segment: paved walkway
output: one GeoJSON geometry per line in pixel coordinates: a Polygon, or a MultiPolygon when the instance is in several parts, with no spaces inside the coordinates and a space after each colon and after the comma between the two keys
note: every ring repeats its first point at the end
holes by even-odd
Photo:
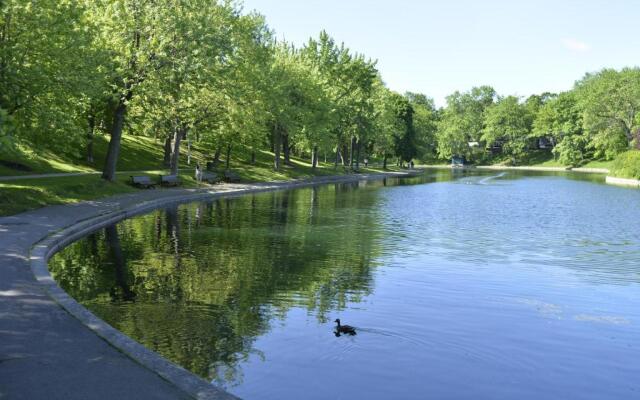
{"type": "MultiPolygon", "coordinates": [[[[100,338],[69,314],[50,298],[35,279],[30,267],[28,256],[33,245],[54,232],[72,224],[112,210],[116,210],[143,199],[123,196],[102,201],[90,202],[67,206],[52,206],[11,217],[0,218],[0,398],[15,399],[185,399],[190,397],[148,369],[142,367],[100,338]]],[[[156,193],[144,192],[142,197],[152,195],[178,195],[178,191],[155,191],[156,193]]]]}
{"type": "MultiPolygon", "coordinates": [[[[0,176],[0,182],[14,181],[19,180],[29,180],[33,179],[54,178],[60,178],[80,176],[99,175],[103,172],[97,171],[92,171],[90,172],[80,172],[58,173],[35,174],[23,175],[0,176]]],[[[117,174],[149,174],[149,171],[140,170],[138,171],[117,171],[117,174]]],[[[192,171],[194,168],[180,168],[179,171],[192,171]]]]}
{"type": "MultiPolygon", "coordinates": [[[[381,178],[382,174],[313,179],[308,181],[248,185],[244,184],[219,184],[213,189],[182,189],[145,191],[66,206],[51,206],[9,217],[0,218],[0,399],[172,399],[194,398],[176,386],[130,358],[98,336],[84,324],[56,303],[34,276],[30,265],[29,254],[34,245],[61,229],[80,223],[91,223],[94,218],[162,201],[178,201],[186,196],[203,196],[287,188],[303,185],[357,180],[367,178],[381,178]]],[[[199,396],[210,398],[227,398],[223,393],[219,396],[199,396]]]]}

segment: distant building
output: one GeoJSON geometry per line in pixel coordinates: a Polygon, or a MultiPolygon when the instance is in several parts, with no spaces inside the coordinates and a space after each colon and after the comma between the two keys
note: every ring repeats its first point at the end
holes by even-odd
{"type": "Polygon", "coordinates": [[[465,158],[461,156],[453,156],[451,160],[451,163],[452,167],[457,168],[459,168],[464,167],[464,166],[466,162],[465,158]]]}
{"type": "Polygon", "coordinates": [[[537,144],[538,149],[551,149],[555,146],[553,146],[553,142],[549,139],[545,137],[541,138],[539,138],[537,144]]]}

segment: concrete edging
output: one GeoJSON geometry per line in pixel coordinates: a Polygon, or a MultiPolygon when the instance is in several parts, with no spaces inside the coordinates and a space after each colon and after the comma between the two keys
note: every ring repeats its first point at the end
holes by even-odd
{"type": "Polygon", "coordinates": [[[525,166],[512,166],[490,165],[473,166],[453,167],[449,165],[436,165],[432,166],[421,166],[421,168],[436,169],[449,169],[472,170],[483,170],[506,171],[510,170],[521,171],[548,172],[574,172],[581,173],[604,174],[609,173],[609,170],[605,168],[586,168],[578,167],[574,168],[570,167],[547,167],[525,166]]]}
{"type": "Polygon", "coordinates": [[[603,174],[607,174],[611,171],[610,170],[606,168],[593,168],[578,167],[574,168],[572,168],[569,170],[573,172],[590,173],[603,174]]]}
{"type": "Polygon", "coordinates": [[[155,373],[195,399],[236,399],[238,398],[215,386],[140,344],[100,319],[65,292],[57,283],[51,275],[48,268],[48,261],[56,253],[71,243],[95,231],[123,220],[165,206],[221,197],[236,197],[255,193],[315,186],[334,183],[346,183],[367,180],[375,180],[390,177],[406,177],[416,174],[402,173],[383,173],[367,175],[350,175],[291,182],[275,183],[263,185],[240,185],[227,191],[215,192],[211,190],[197,191],[191,194],[185,194],[152,200],[113,212],[99,213],[82,221],[70,225],[36,243],[32,248],[29,255],[29,263],[36,280],[56,303],[101,338],[136,362],[155,373]]]}
{"type": "Polygon", "coordinates": [[[611,176],[607,176],[606,179],[606,183],[612,185],[629,187],[633,187],[640,188],[640,180],[635,179],[623,178],[619,178],[611,176]]]}
{"type": "Polygon", "coordinates": [[[571,169],[566,167],[549,167],[515,166],[478,166],[473,168],[481,170],[496,170],[500,171],[507,170],[528,171],[551,172],[564,172],[571,171],[571,169]]]}

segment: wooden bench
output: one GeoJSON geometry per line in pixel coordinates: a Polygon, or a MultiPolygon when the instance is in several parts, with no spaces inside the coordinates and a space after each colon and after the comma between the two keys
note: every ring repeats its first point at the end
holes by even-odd
{"type": "Polygon", "coordinates": [[[166,186],[178,186],[181,184],[179,179],[177,175],[161,175],[160,177],[160,181],[161,185],[166,186]]]}
{"type": "Polygon", "coordinates": [[[211,184],[219,183],[221,180],[219,176],[215,173],[211,172],[202,172],[202,176],[201,180],[205,182],[207,182],[211,184]]]}
{"type": "Polygon", "coordinates": [[[234,172],[230,170],[225,170],[224,175],[224,180],[227,182],[240,182],[241,180],[240,176],[234,172]]]}
{"type": "Polygon", "coordinates": [[[131,182],[132,185],[136,187],[145,188],[155,188],[156,184],[153,182],[149,176],[130,176],[131,182]]]}

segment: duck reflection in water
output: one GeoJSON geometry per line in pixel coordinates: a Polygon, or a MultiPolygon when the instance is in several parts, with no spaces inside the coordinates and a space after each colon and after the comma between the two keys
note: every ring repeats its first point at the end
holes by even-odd
{"type": "Polygon", "coordinates": [[[348,335],[352,336],[356,335],[356,331],[354,327],[347,325],[341,325],[341,323],[340,319],[335,319],[337,320],[333,321],[337,323],[337,325],[335,328],[334,333],[336,337],[339,337],[344,334],[344,335],[348,335]]]}

